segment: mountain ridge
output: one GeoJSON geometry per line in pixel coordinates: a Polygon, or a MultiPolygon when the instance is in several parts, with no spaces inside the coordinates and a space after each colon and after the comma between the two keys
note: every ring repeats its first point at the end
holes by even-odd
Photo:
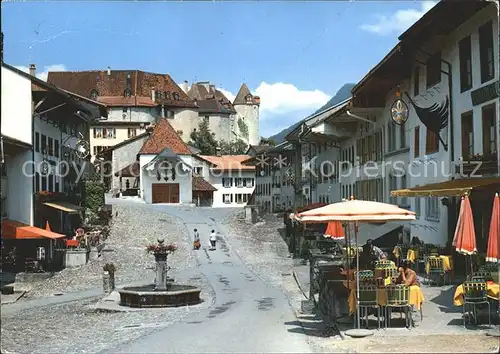
{"type": "Polygon", "coordinates": [[[325,104],[315,111],[315,112],[296,123],[284,129],[278,133],[268,138],[272,140],[276,144],[282,143],[285,139],[285,137],[299,125],[310,117],[318,113],[336,105],[343,101],[347,100],[352,96],[351,91],[355,84],[353,83],[348,83],[343,85],[331,99],[325,104]]]}

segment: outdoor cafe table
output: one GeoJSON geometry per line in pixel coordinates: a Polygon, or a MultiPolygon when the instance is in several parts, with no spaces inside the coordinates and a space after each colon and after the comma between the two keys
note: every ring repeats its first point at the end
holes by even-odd
{"type": "MultiPolygon", "coordinates": [[[[421,289],[418,285],[411,285],[410,288],[409,304],[415,306],[420,311],[421,305],[425,301],[423,293],[421,289]]],[[[350,314],[354,314],[356,311],[357,302],[356,287],[355,281],[350,281],[348,286],[347,281],[344,281],[344,286],[350,289],[348,300],[349,312],[350,314]]],[[[385,286],[381,288],[377,288],[379,305],[384,307],[387,303],[387,298],[385,286]]],[[[384,281],[386,286],[391,283],[390,278],[384,281]]]]}
{"type": "MultiPolygon", "coordinates": [[[[499,295],[499,284],[495,283],[492,281],[488,281],[487,284],[487,296],[492,299],[496,300],[500,300],[499,295]]],[[[464,293],[463,286],[462,284],[457,287],[457,288],[455,292],[453,300],[453,304],[456,306],[463,306],[464,302],[464,293]]]]}
{"type": "Polygon", "coordinates": [[[432,258],[438,258],[442,259],[443,270],[444,272],[448,272],[453,270],[453,264],[452,257],[450,256],[446,256],[442,255],[440,256],[433,256],[429,257],[429,259],[426,264],[426,274],[429,274],[430,270],[430,261],[428,261],[432,258]]]}
{"type": "MultiPolygon", "coordinates": [[[[418,260],[418,250],[415,250],[410,248],[407,252],[406,259],[413,263],[414,263],[417,258],[418,260]]],[[[395,246],[393,250],[393,252],[394,256],[398,259],[401,257],[400,252],[400,250],[398,246],[395,246]]]]}

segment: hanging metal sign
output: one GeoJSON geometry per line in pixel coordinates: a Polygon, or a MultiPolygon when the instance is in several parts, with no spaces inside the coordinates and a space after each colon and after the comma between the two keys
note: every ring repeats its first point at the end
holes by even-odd
{"type": "Polygon", "coordinates": [[[407,104],[401,99],[397,99],[391,106],[391,111],[390,109],[392,119],[395,124],[402,125],[408,120],[409,114],[409,109],[407,104]]]}

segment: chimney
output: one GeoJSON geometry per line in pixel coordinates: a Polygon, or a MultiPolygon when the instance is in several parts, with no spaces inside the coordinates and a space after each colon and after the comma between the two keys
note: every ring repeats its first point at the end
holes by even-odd
{"type": "Polygon", "coordinates": [[[151,93],[152,97],[152,101],[155,102],[156,100],[156,93],[154,87],[152,90],[152,95],[151,93]]]}
{"type": "Polygon", "coordinates": [[[185,80],[181,85],[181,89],[186,93],[187,93],[189,89],[188,88],[188,81],[185,80]]]}
{"type": "Polygon", "coordinates": [[[216,147],[216,156],[220,157],[221,155],[222,157],[221,149],[220,147],[216,147]]]}
{"type": "Polygon", "coordinates": [[[254,100],[255,104],[260,105],[260,97],[258,96],[254,96],[254,100]]]}
{"type": "Polygon", "coordinates": [[[110,76],[111,74],[111,68],[109,65],[107,68],[107,75],[110,76]]]}
{"type": "Polygon", "coordinates": [[[29,74],[33,76],[36,76],[36,65],[34,64],[30,64],[29,67],[29,74]]]}

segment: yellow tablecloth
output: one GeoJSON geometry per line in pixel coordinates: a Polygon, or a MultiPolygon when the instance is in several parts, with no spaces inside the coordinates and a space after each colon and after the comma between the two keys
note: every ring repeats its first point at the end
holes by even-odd
{"type": "Polygon", "coordinates": [[[417,250],[409,249],[407,253],[407,255],[406,259],[413,263],[414,263],[417,258],[418,260],[418,252],[417,250]]]}
{"type": "MultiPolygon", "coordinates": [[[[447,272],[453,270],[453,262],[451,256],[445,256],[443,255],[438,257],[443,260],[443,271],[447,272]]],[[[430,262],[428,261],[426,265],[426,274],[429,274],[430,270],[430,262]]]]}
{"type": "MultiPolygon", "coordinates": [[[[422,291],[420,287],[416,285],[412,285],[410,288],[410,293],[409,304],[415,306],[420,311],[421,305],[425,299],[422,291]]],[[[356,287],[354,283],[354,288],[350,287],[351,288],[348,299],[349,313],[351,314],[355,313],[357,304],[357,300],[356,287]]],[[[381,288],[377,289],[378,295],[379,306],[385,306],[387,303],[387,297],[385,288],[381,288]]]]}
{"type": "MultiPolygon", "coordinates": [[[[487,296],[492,299],[499,300],[499,284],[492,282],[487,282],[487,296]]],[[[463,306],[464,300],[464,294],[463,285],[458,285],[454,295],[453,302],[454,306],[463,306]]]]}
{"type": "MultiPolygon", "coordinates": [[[[411,249],[410,248],[407,252],[406,259],[413,263],[417,258],[418,260],[418,251],[411,249]]],[[[401,256],[400,251],[400,248],[397,246],[395,246],[393,250],[394,257],[395,256],[398,260],[401,256]]]]}

